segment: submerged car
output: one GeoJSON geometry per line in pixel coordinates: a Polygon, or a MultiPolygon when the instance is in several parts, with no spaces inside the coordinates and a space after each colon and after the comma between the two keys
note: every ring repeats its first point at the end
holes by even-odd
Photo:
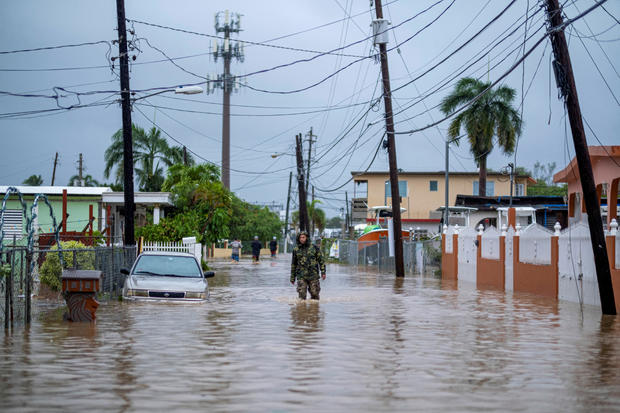
{"type": "Polygon", "coordinates": [[[191,302],[204,301],[209,298],[209,292],[207,279],[214,276],[213,272],[203,272],[197,260],[192,254],[179,252],[167,252],[153,251],[140,254],[136,260],[131,270],[121,269],[121,273],[127,275],[124,285],[122,295],[124,300],[163,301],[172,301],[191,302]]]}

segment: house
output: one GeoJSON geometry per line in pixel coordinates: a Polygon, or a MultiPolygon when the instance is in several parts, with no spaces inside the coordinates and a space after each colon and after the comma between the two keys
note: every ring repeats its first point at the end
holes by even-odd
{"type": "MultiPolygon", "coordinates": [[[[437,172],[399,172],[399,189],[401,201],[401,207],[407,209],[402,214],[402,228],[418,228],[437,233],[441,218],[434,212],[445,203],[445,171],[437,172]]],[[[373,219],[369,214],[369,208],[381,205],[391,206],[391,190],[389,178],[389,172],[381,172],[352,172],[354,183],[354,192],[352,202],[352,217],[354,223],[367,222],[373,219]]],[[[478,195],[479,172],[449,172],[449,189],[450,205],[454,205],[458,194],[467,194],[478,195]]],[[[508,176],[495,172],[488,172],[487,177],[487,196],[492,197],[510,195],[510,180],[508,176]]],[[[536,182],[527,175],[514,175],[515,183],[513,193],[517,196],[526,195],[528,185],[536,182]]]]}
{"type": "MultiPolygon", "coordinates": [[[[597,193],[604,225],[607,229],[613,218],[618,219],[618,201],[620,177],[620,146],[588,146],[597,193]]],[[[585,203],[583,198],[579,171],[575,157],[563,170],[555,174],[552,180],[556,183],[566,183],[568,187],[568,212],[570,223],[587,219],[585,203]]]]}
{"type": "Polygon", "coordinates": [[[470,227],[477,228],[481,223],[484,227],[493,226],[497,228],[501,226],[498,220],[498,211],[505,211],[510,204],[522,213],[523,222],[517,216],[517,222],[523,227],[535,222],[552,230],[556,222],[559,222],[562,228],[566,228],[568,224],[568,217],[567,206],[563,197],[559,196],[545,196],[541,195],[533,196],[514,196],[511,203],[510,196],[482,197],[475,195],[464,195],[458,194],[455,203],[456,207],[471,209],[470,216],[470,227]]]}
{"type": "MultiPolygon", "coordinates": [[[[123,233],[123,210],[124,196],[122,192],[114,192],[108,187],[18,186],[14,187],[21,193],[29,218],[36,194],[45,194],[52,211],[41,198],[34,210],[35,217],[33,222],[36,234],[48,234],[53,232],[53,215],[64,239],[78,239],[97,229],[112,239],[120,241],[123,233]]],[[[4,222],[1,229],[4,234],[4,242],[10,242],[14,237],[18,240],[24,239],[26,235],[26,221],[23,214],[22,205],[17,195],[12,194],[7,198],[3,218],[4,222]]],[[[136,192],[134,197],[136,205],[136,226],[144,225],[146,221],[146,212],[147,206],[153,208],[153,222],[158,223],[161,215],[160,209],[172,205],[169,192],[150,193],[136,192]]],[[[5,198],[10,186],[0,186],[0,197],[5,198]]]]}

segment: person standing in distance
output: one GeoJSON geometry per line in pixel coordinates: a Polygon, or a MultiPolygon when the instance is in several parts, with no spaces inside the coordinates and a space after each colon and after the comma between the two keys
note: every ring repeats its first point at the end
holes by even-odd
{"type": "Polygon", "coordinates": [[[301,231],[297,238],[297,244],[292,253],[291,272],[290,281],[293,286],[297,279],[297,290],[300,299],[306,299],[308,290],[312,299],[319,300],[320,288],[320,277],[325,281],[326,275],[326,270],[323,256],[319,248],[311,244],[307,232],[301,231]],[[321,275],[319,278],[319,269],[321,275]]]}
{"type": "Polygon", "coordinates": [[[240,251],[241,251],[242,245],[241,241],[237,238],[235,238],[235,240],[231,243],[232,255],[232,260],[236,263],[240,262],[239,261],[240,251]]]}
{"type": "Polygon", "coordinates": [[[260,240],[259,242],[258,236],[254,236],[254,239],[251,244],[253,260],[254,264],[259,262],[260,251],[262,246],[260,240]]]}
{"type": "Polygon", "coordinates": [[[272,240],[271,240],[269,244],[271,255],[272,259],[276,257],[277,247],[278,247],[277,238],[274,236],[272,240]]]}

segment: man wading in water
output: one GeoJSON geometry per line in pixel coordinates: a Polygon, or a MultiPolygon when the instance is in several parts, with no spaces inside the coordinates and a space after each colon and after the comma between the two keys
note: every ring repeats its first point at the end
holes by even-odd
{"type": "Polygon", "coordinates": [[[310,291],[311,298],[319,300],[320,287],[319,272],[319,267],[322,280],[326,279],[326,271],[323,256],[319,248],[311,244],[305,231],[301,231],[297,238],[297,244],[292,253],[291,274],[290,281],[293,286],[297,278],[297,290],[299,294],[299,298],[305,300],[307,296],[307,291],[310,291]]]}

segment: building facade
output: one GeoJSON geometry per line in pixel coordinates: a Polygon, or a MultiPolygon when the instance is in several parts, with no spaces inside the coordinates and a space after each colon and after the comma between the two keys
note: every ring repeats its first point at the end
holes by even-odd
{"type": "MultiPolygon", "coordinates": [[[[440,221],[434,213],[437,209],[445,204],[445,172],[399,172],[399,189],[401,201],[401,207],[407,209],[402,214],[403,227],[436,227],[440,221]]],[[[354,192],[352,202],[352,217],[354,223],[365,222],[371,218],[368,208],[382,205],[391,206],[392,202],[389,172],[351,172],[354,180],[354,192]]],[[[478,184],[479,176],[477,172],[449,172],[449,198],[451,206],[455,205],[457,194],[478,195],[478,184]]],[[[487,196],[510,196],[510,177],[499,173],[489,172],[487,176],[487,196]]],[[[519,196],[527,194],[527,186],[536,182],[532,178],[526,175],[519,175],[514,178],[515,183],[512,195],[519,196]]]]}

